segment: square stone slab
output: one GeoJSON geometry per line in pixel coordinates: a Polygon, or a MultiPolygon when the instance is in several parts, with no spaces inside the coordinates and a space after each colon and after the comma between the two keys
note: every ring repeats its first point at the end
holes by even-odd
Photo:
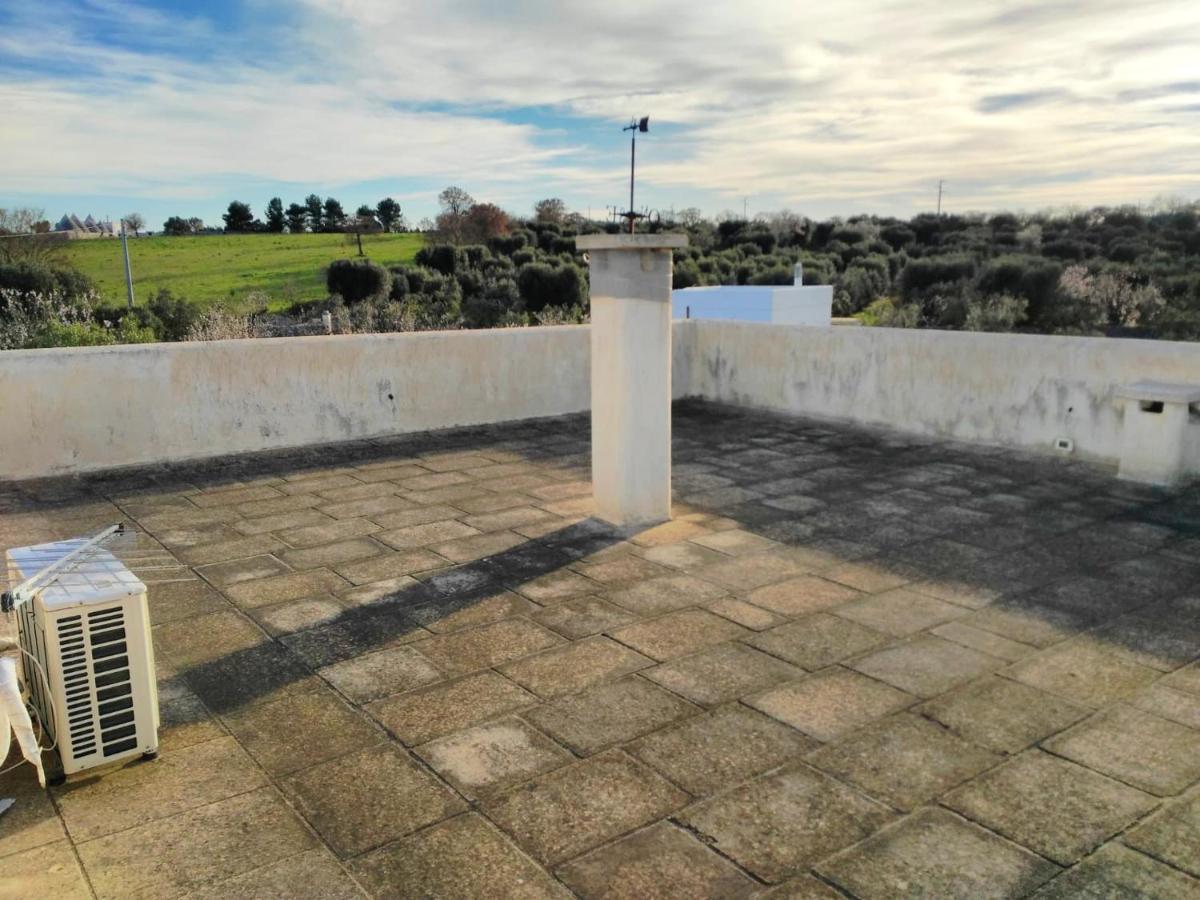
{"type": "Polygon", "coordinates": [[[583,690],[601,681],[609,680],[655,664],[652,660],[604,636],[597,636],[566,644],[503,666],[499,671],[528,690],[545,698],[553,698],[583,690]]]}
{"type": "Polygon", "coordinates": [[[939,796],[946,791],[999,761],[1000,757],[966,742],[930,721],[908,713],[900,714],[868,726],[835,745],[827,746],[809,756],[809,763],[845,781],[853,782],[870,794],[902,810],[910,810],[939,796]]]}
{"type": "Polygon", "coordinates": [[[416,753],[469,799],[496,792],[573,761],[572,755],[524,722],[513,718],[506,718],[459,731],[434,740],[416,749],[416,753]]]}
{"type": "Polygon", "coordinates": [[[272,775],[286,774],[341,755],[378,740],[381,732],[365,716],[349,707],[331,691],[326,689],[247,707],[227,713],[222,719],[238,742],[272,775]]]}
{"type": "Polygon", "coordinates": [[[333,567],[339,564],[377,555],[386,550],[381,545],[369,539],[359,538],[302,549],[292,550],[279,553],[279,558],[296,570],[301,570],[319,567],[333,567]]]}
{"type": "Polygon", "coordinates": [[[1024,683],[1059,695],[1084,705],[1097,707],[1131,696],[1157,679],[1160,674],[1155,670],[1101,650],[1091,644],[1080,641],[1070,641],[1053,647],[1015,664],[1005,671],[1006,675],[1024,683]]]}
{"type": "Polygon", "coordinates": [[[886,635],[867,627],[834,615],[818,613],[752,636],[747,642],[758,648],[807,670],[816,670],[875,648],[888,639],[886,635]]]}
{"type": "Polygon", "coordinates": [[[695,703],[705,706],[712,706],[742,697],[782,681],[803,677],[803,671],[789,664],[737,642],[728,642],[704,649],[693,655],[676,659],[643,672],[644,676],[695,703]]]}
{"type": "MultiPolygon", "coordinates": [[[[290,571],[288,567],[273,556],[263,555],[247,558],[243,558],[196,568],[196,572],[208,581],[217,586],[225,586],[243,581],[269,577],[290,571]]],[[[157,585],[151,592],[151,596],[157,592],[157,585]]]]}
{"type": "Polygon", "coordinates": [[[293,799],[299,811],[341,857],[354,856],[389,842],[465,809],[465,803],[411,759],[407,753],[392,743],[382,743],[310,768],[283,780],[282,787],[293,799]]]}
{"type": "Polygon", "coordinates": [[[737,899],[751,896],[756,892],[757,884],[726,860],[714,853],[689,834],[666,822],[660,822],[578,858],[557,870],[558,875],[579,897],[636,900],[655,897],[704,897],[737,899]]]}
{"type": "Polygon", "coordinates": [[[325,569],[314,569],[305,572],[281,575],[239,582],[225,587],[224,592],[235,604],[248,609],[337,591],[350,586],[345,580],[325,569]]]}
{"type": "Polygon", "coordinates": [[[528,655],[562,642],[559,636],[527,619],[515,618],[471,629],[441,635],[414,643],[414,647],[441,670],[451,674],[462,674],[499,665],[528,655]]]}
{"type": "Polygon", "coordinates": [[[542,776],[501,797],[484,801],[486,814],[542,864],[555,865],[635,828],[666,816],[687,802],[688,796],[657,775],[652,770],[623,753],[614,750],[542,776]]]}
{"type": "Polygon", "coordinates": [[[646,655],[660,661],[693,652],[706,646],[749,635],[753,633],[730,621],[705,610],[695,609],[686,609],[664,615],[659,618],[628,625],[611,632],[613,637],[646,655]]]}
{"type": "Polygon", "coordinates": [[[1191,900],[1200,895],[1200,881],[1133,850],[1113,842],[1053,881],[1035,895],[1038,900],[1074,900],[1078,898],[1137,898],[1141,900],[1191,900]]]}
{"type": "Polygon", "coordinates": [[[695,574],[704,579],[740,593],[802,574],[806,571],[802,566],[790,559],[772,552],[764,552],[720,560],[699,570],[695,574]]]}
{"type": "Polygon", "coordinates": [[[432,897],[459,898],[463,900],[492,900],[499,897],[519,897],[531,900],[567,900],[571,895],[547,873],[522,852],[492,824],[474,812],[453,818],[359,858],[350,865],[355,876],[373,895],[391,897],[401,900],[425,900],[432,897]]]}
{"type": "Polygon", "coordinates": [[[533,614],[534,620],[569,639],[573,640],[620,627],[636,620],[637,616],[597,596],[585,595],[561,602],[533,614]]]}
{"type": "Polygon", "coordinates": [[[1124,836],[1125,843],[1143,852],[1187,871],[1196,876],[1200,876],[1200,854],[1196,853],[1200,845],[1200,788],[1176,803],[1170,805],[1124,836]]]}
{"type": "MultiPolygon", "coordinates": [[[[76,858],[74,849],[68,841],[60,840],[55,842],[13,853],[4,857],[0,869],[0,896],[12,899],[42,897],[58,900],[90,900],[92,893],[76,858]]],[[[13,815],[12,809],[4,815],[13,815]]]]}
{"type": "Polygon", "coordinates": [[[816,576],[803,576],[758,588],[749,592],[745,597],[749,602],[788,617],[802,616],[830,609],[862,597],[861,593],[845,586],[816,576]]]}
{"type": "Polygon", "coordinates": [[[536,703],[538,698],[494,672],[484,672],[430,687],[394,695],[367,705],[368,712],[403,742],[411,746],[536,703]]]}
{"type": "Polygon", "coordinates": [[[55,788],[51,792],[70,835],[78,843],[138,825],[176,815],[199,806],[254,789],[267,783],[267,778],[232,736],[222,737],[166,753],[155,760],[133,763],[107,773],[102,777],[70,782],[55,788]]]}
{"type": "Polygon", "coordinates": [[[1156,805],[1153,797],[1077,765],[1034,749],[1023,753],[952,792],[943,799],[943,804],[975,821],[1063,865],[1071,864],[1142,816],[1156,805]]]}
{"type": "Polygon", "coordinates": [[[148,588],[147,597],[152,625],[158,625],[207,613],[220,611],[228,608],[228,601],[205,581],[198,579],[191,579],[186,581],[167,582],[155,584],[148,588]]]}
{"type": "Polygon", "coordinates": [[[297,854],[236,877],[207,885],[203,888],[188,894],[188,900],[226,900],[230,897],[286,898],[290,900],[361,900],[361,891],[328,850],[320,847],[297,854]]]}
{"type": "Polygon", "coordinates": [[[725,597],[707,604],[705,608],[744,627],[757,631],[763,631],[784,623],[787,619],[777,614],[747,602],[731,597],[725,597]]]}
{"type": "Polygon", "coordinates": [[[453,594],[406,609],[406,615],[415,622],[436,633],[447,633],[469,627],[487,624],[536,612],[540,608],[525,598],[505,590],[498,590],[494,593],[479,595],[475,592],[458,595],[453,594]]]}
{"type": "Polygon", "coordinates": [[[1067,727],[1087,715],[1087,709],[1056,696],[1004,678],[988,676],[924,704],[917,710],[978,745],[1006,753],[1016,753],[1044,738],[1067,727]]]}
{"type": "Polygon", "coordinates": [[[651,616],[691,606],[695,606],[722,596],[726,593],[724,589],[707,581],[687,575],[672,575],[640,582],[629,587],[609,592],[606,596],[608,600],[640,616],[651,616]]]}
{"type": "Polygon", "coordinates": [[[892,817],[886,808],[806,766],[794,765],[746,783],[688,808],[676,818],[716,849],[768,883],[776,883],[811,866],[815,862],[874,833],[892,817]]]}
{"type": "Polygon", "coordinates": [[[705,796],[776,767],[818,747],[819,743],[772,719],[738,704],[731,704],[717,708],[712,712],[657,731],[634,742],[628,747],[629,751],[695,796],[705,796]]]}
{"type": "Polygon", "coordinates": [[[645,550],[642,555],[648,561],[682,571],[697,573],[706,566],[716,563],[729,562],[728,557],[718,552],[687,542],[654,547],[645,550]]]}
{"type": "Polygon", "coordinates": [[[318,842],[273,788],[266,787],[205,805],[165,820],[149,822],[77,845],[79,856],[99,897],[120,900],[134,896],[157,897],[181,895],[219,879],[226,879],[315,847],[318,842]]]}
{"type": "Polygon", "coordinates": [[[968,610],[960,606],[903,588],[899,588],[878,594],[838,607],[837,614],[877,630],[896,636],[906,636],[935,626],[967,614],[968,610]]]}
{"type": "Polygon", "coordinates": [[[929,697],[945,692],[954,686],[1004,665],[1004,660],[934,636],[926,636],[892,646],[858,659],[848,664],[851,668],[918,696],[929,697]]]}
{"type": "Polygon", "coordinates": [[[659,687],[635,676],[630,676],[616,682],[600,685],[582,693],[565,697],[525,713],[525,717],[536,726],[581,755],[590,755],[608,747],[624,742],[680,718],[697,712],[696,708],[659,687]]]}
{"type": "Polygon", "coordinates": [[[364,703],[441,680],[444,675],[410,646],[397,646],[374,652],[366,653],[320,669],[317,673],[355,703],[364,703]]]}
{"type": "Polygon", "coordinates": [[[731,529],[693,538],[692,542],[714,550],[736,556],[768,549],[777,545],[773,542],[751,532],[738,529],[731,529]]]}
{"type": "Polygon", "coordinates": [[[1020,847],[943,809],[924,809],[817,866],[819,872],[855,896],[870,898],[910,896],[995,900],[1023,896],[1061,871],[1057,866],[1020,847]]]}
{"type": "Polygon", "coordinates": [[[846,669],[832,668],[801,680],[785,684],[748,699],[750,705],[822,741],[830,741],[913,703],[914,697],[883,683],[846,669]]]}
{"type": "Polygon", "coordinates": [[[518,592],[536,602],[544,605],[553,604],[566,599],[594,593],[602,588],[599,583],[569,570],[561,569],[524,582],[515,588],[518,592]]]}
{"type": "Polygon", "coordinates": [[[931,630],[932,634],[965,646],[1011,662],[1019,660],[1035,652],[1035,648],[957,621],[952,621],[939,626],[931,630]]]}
{"type": "Polygon", "coordinates": [[[1130,705],[1190,728],[1200,730],[1200,696],[1171,688],[1163,679],[1129,699],[1130,705]]]}
{"type": "Polygon", "coordinates": [[[1120,705],[1082,723],[1046,742],[1046,749],[1158,796],[1167,796],[1179,793],[1200,777],[1200,732],[1129,706],[1120,705]]]}

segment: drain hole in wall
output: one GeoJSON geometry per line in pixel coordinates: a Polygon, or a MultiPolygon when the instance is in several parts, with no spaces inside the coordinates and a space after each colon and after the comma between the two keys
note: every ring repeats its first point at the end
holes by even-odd
{"type": "Polygon", "coordinates": [[[1140,407],[1143,412],[1158,414],[1162,413],[1164,409],[1164,403],[1161,401],[1140,401],[1140,407]]]}
{"type": "Polygon", "coordinates": [[[390,393],[387,396],[387,397],[389,401],[394,400],[394,395],[390,393]]]}

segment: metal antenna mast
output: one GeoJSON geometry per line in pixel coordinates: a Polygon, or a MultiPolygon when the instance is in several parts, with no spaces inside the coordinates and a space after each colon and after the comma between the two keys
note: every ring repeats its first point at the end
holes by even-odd
{"type": "Polygon", "coordinates": [[[623,216],[628,219],[630,234],[634,233],[636,219],[642,216],[634,211],[635,158],[636,154],[636,133],[647,133],[649,117],[647,116],[633,121],[622,130],[631,132],[631,157],[630,180],[630,194],[629,209],[623,216]]]}

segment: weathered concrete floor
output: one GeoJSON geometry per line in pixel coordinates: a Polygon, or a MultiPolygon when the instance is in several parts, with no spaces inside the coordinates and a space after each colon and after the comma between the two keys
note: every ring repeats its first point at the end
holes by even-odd
{"type": "Polygon", "coordinates": [[[623,539],[589,521],[586,421],[576,417],[106,477],[0,487],[4,547],[80,534],[115,520],[132,520],[182,564],[151,591],[164,723],[161,759],[39,794],[27,766],[0,778],[0,795],[17,794],[20,804],[0,821],[0,896],[205,897],[716,897],[1079,896],[1198,897],[1200,886],[1200,490],[1158,495],[1082,467],[696,405],[676,411],[676,521],[623,539]]]}

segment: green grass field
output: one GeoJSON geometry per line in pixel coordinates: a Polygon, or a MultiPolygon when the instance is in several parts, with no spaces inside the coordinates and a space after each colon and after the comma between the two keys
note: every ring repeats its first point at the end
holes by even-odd
{"type": "MultiPolygon", "coordinates": [[[[198,302],[221,300],[239,301],[250,291],[264,291],[270,298],[274,310],[325,296],[324,268],[335,259],[356,256],[358,250],[341,234],[252,234],[185,237],[153,237],[128,240],[137,301],[141,303],[160,288],[169,288],[174,295],[198,302]]],[[[61,249],[62,259],[92,278],[105,299],[123,302],[126,292],[120,241],[113,239],[70,241],[61,249]]],[[[363,237],[364,252],[369,258],[385,266],[411,262],[424,240],[422,234],[383,234],[363,237]]]]}

